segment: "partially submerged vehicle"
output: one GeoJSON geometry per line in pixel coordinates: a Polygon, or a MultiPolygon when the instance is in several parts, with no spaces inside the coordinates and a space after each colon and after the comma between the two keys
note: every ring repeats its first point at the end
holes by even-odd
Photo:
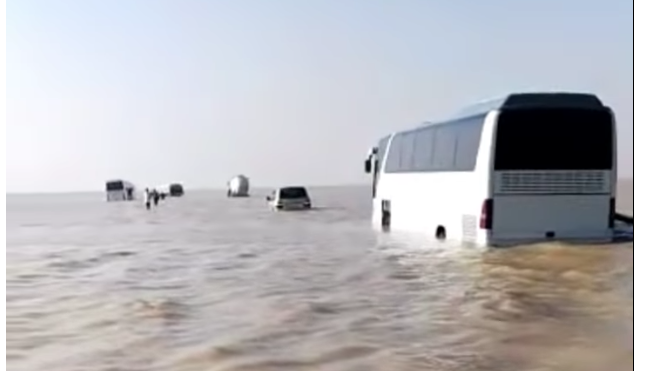
{"type": "Polygon", "coordinates": [[[179,183],[173,183],[169,185],[169,191],[168,195],[171,197],[180,197],[186,194],[183,186],[179,183]]]}
{"type": "Polygon", "coordinates": [[[307,210],[312,208],[312,201],[305,187],[297,186],[293,186],[291,187],[283,187],[276,190],[269,196],[267,196],[267,201],[272,209],[277,210],[307,210]]]}
{"type": "Polygon", "coordinates": [[[228,185],[227,196],[230,197],[248,197],[249,193],[250,183],[248,178],[243,175],[238,175],[233,178],[228,182],[227,187],[228,185]]]}
{"type": "Polygon", "coordinates": [[[386,231],[407,231],[427,234],[440,240],[455,240],[485,246],[503,246],[551,241],[609,241],[613,238],[616,220],[633,226],[633,218],[616,216],[617,146],[617,126],[613,110],[593,94],[565,92],[557,93],[516,93],[471,107],[444,121],[419,125],[386,135],[371,149],[365,162],[365,171],[372,175],[371,190],[373,201],[373,226],[386,231]]]}
{"type": "Polygon", "coordinates": [[[159,195],[163,197],[163,198],[168,197],[180,197],[184,196],[185,192],[183,185],[179,183],[170,183],[170,184],[159,186],[155,188],[159,195]]]}
{"type": "Polygon", "coordinates": [[[135,186],[131,183],[127,181],[118,179],[106,181],[105,187],[106,197],[107,202],[122,201],[133,201],[135,198],[134,194],[135,192],[135,186]]]}

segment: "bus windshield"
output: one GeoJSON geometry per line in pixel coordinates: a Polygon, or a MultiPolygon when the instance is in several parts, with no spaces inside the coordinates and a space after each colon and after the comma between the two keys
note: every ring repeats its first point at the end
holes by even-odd
{"type": "Polygon", "coordinates": [[[609,170],[613,168],[614,140],[614,128],[612,113],[608,110],[600,110],[548,108],[544,109],[529,109],[507,110],[501,112],[498,119],[495,142],[494,167],[495,171],[526,170],[609,170]]]}
{"type": "Polygon", "coordinates": [[[124,183],[121,181],[110,181],[106,183],[106,191],[119,191],[124,190],[124,183]]]}

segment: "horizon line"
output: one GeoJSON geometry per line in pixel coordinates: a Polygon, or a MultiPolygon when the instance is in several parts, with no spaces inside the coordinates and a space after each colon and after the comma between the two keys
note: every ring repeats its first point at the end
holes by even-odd
{"type": "MultiPolygon", "coordinates": [[[[100,189],[96,189],[92,190],[77,190],[55,191],[30,191],[24,192],[22,191],[6,192],[6,195],[63,195],[68,194],[91,193],[103,193],[107,191],[100,189]]],[[[345,183],[341,184],[337,184],[307,185],[303,185],[307,188],[325,188],[348,187],[356,187],[369,186],[365,183],[345,183]]],[[[184,190],[195,191],[222,191],[227,189],[227,187],[190,187],[184,186],[184,190]]],[[[251,187],[252,190],[269,189],[273,189],[279,186],[259,186],[251,187]]]]}
{"type": "MultiPolygon", "coordinates": [[[[78,190],[56,191],[33,191],[23,192],[19,191],[9,192],[5,192],[6,196],[15,195],[19,195],[23,196],[28,195],[63,195],[68,194],[91,193],[104,193],[106,190],[97,189],[92,190],[78,190]]],[[[304,186],[308,188],[326,188],[349,187],[358,187],[369,186],[369,183],[345,183],[341,184],[337,184],[307,185],[304,186]]],[[[187,190],[196,191],[222,191],[228,189],[225,187],[183,187],[187,190]]],[[[616,182],[634,181],[633,176],[619,177],[616,182]]],[[[251,188],[252,190],[261,189],[273,189],[277,186],[257,186],[251,188]]]]}

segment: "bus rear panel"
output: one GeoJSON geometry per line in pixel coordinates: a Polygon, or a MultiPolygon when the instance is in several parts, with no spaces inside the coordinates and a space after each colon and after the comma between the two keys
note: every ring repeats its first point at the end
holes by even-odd
{"type": "Polygon", "coordinates": [[[562,108],[548,108],[505,109],[498,114],[494,134],[493,159],[490,186],[492,196],[481,205],[481,229],[486,230],[490,244],[496,245],[549,240],[609,240],[613,233],[613,216],[615,212],[616,146],[615,124],[613,115],[610,109],[562,108]]]}

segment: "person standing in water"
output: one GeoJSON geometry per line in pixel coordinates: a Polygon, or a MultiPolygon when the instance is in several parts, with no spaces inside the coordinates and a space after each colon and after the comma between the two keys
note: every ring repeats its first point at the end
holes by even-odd
{"type": "Polygon", "coordinates": [[[157,190],[155,188],[153,191],[153,196],[152,194],[154,206],[158,206],[158,204],[160,196],[157,190]]]}
{"type": "Polygon", "coordinates": [[[144,193],[144,200],[146,209],[148,209],[148,211],[151,207],[151,199],[150,192],[148,188],[145,188],[144,193]]]}

